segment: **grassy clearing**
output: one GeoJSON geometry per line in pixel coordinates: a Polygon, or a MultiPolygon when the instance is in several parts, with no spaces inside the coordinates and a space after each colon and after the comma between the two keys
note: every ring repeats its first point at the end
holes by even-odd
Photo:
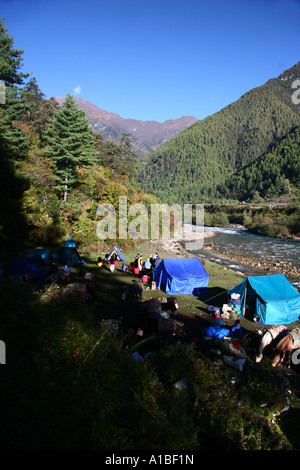
{"type": "MultiPolygon", "coordinates": [[[[213,263],[208,260],[202,260],[206,270],[210,276],[207,293],[200,296],[188,295],[178,295],[180,319],[186,322],[193,322],[194,328],[198,320],[200,329],[202,326],[202,321],[212,321],[212,317],[207,312],[207,304],[219,306],[227,302],[227,296],[226,291],[242,281],[243,276],[235,271],[225,268],[217,263],[213,263]]],[[[84,269],[92,272],[97,275],[98,283],[98,291],[110,299],[109,310],[103,304],[103,308],[109,311],[106,313],[112,315],[111,307],[115,306],[115,315],[119,308],[119,301],[121,298],[122,289],[136,281],[136,277],[123,273],[120,263],[114,273],[110,273],[108,267],[97,268],[95,261],[97,256],[92,257],[87,254],[83,256],[86,262],[84,269]]],[[[138,248],[128,250],[124,253],[126,257],[126,264],[134,260],[137,253],[141,254],[144,261],[148,258],[150,254],[154,254],[158,246],[149,242],[145,242],[138,246],[138,248]]],[[[190,257],[194,257],[182,249],[179,254],[170,253],[166,249],[161,248],[159,252],[160,258],[190,257]]],[[[166,297],[165,293],[159,290],[145,290],[143,294],[143,299],[148,300],[151,298],[161,298],[166,297]]],[[[245,319],[241,319],[243,326],[250,330],[262,329],[262,325],[259,325],[245,319]]],[[[78,267],[75,272],[79,272],[78,267]]]]}

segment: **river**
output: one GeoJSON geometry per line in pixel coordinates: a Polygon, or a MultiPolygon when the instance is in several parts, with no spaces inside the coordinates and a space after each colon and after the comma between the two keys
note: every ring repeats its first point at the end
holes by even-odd
{"type": "Polygon", "coordinates": [[[289,280],[297,287],[300,287],[300,241],[294,240],[276,238],[272,238],[256,235],[244,230],[233,228],[205,227],[206,230],[214,232],[215,236],[212,238],[207,238],[203,248],[194,253],[200,256],[221,264],[230,268],[241,272],[245,275],[255,275],[284,273],[289,280]]]}

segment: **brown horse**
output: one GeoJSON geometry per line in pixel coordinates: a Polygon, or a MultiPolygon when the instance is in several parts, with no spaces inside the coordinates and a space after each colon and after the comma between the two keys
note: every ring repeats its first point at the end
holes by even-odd
{"type": "Polygon", "coordinates": [[[262,338],[256,358],[256,362],[260,362],[262,360],[264,348],[274,341],[277,337],[277,341],[279,339],[279,335],[281,335],[287,333],[288,331],[286,326],[278,325],[280,326],[275,326],[265,331],[265,332],[262,338]]]}
{"type": "Polygon", "coordinates": [[[300,348],[300,328],[295,328],[288,333],[277,345],[275,352],[275,356],[272,365],[274,367],[283,362],[287,355],[287,363],[290,368],[291,355],[293,350],[300,348]]]}

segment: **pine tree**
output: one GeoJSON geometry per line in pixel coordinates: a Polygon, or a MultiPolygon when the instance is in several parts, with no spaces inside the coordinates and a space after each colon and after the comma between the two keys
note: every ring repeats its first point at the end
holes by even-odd
{"type": "Polygon", "coordinates": [[[24,150],[28,147],[29,143],[19,124],[27,108],[23,95],[23,90],[24,80],[30,75],[20,71],[23,65],[23,55],[24,51],[21,49],[13,49],[14,42],[13,38],[8,32],[3,19],[0,19],[0,79],[1,83],[4,88],[4,95],[2,98],[2,104],[0,105],[1,133],[4,139],[10,147],[10,155],[20,158],[24,155],[24,150]]]}
{"type": "Polygon", "coordinates": [[[26,231],[26,223],[23,217],[21,209],[21,199],[25,186],[25,182],[20,176],[15,174],[15,160],[20,157],[24,157],[24,151],[28,146],[28,141],[23,131],[18,125],[18,120],[24,112],[25,107],[22,97],[22,88],[24,80],[29,75],[21,72],[23,51],[13,48],[14,41],[12,37],[8,32],[3,19],[0,19],[0,79],[2,92],[0,106],[0,163],[1,167],[0,176],[0,237],[1,255],[7,253],[7,243],[12,242],[12,246],[17,246],[17,240],[23,236],[26,231]]]}
{"type": "Polygon", "coordinates": [[[76,168],[92,165],[96,161],[95,141],[84,112],[78,108],[72,96],[68,94],[61,108],[56,111],[55,117],[47,132],[47,136],[48,148],[45,152],[55,164],[56,184],[57,191],[63,192],[63,199],[66,203],[68,193],[74,186],[77,182],[76,173],[76,168]]]}
{"type": "Polygon", "coordinates": [[[44,142],[44,137],[47,130],[50,124],[54,117],[55,111],[59,108],[59,104],[54,98],[46,99],[44,93],[40,90],[36,80],[33,76],[29,81],[24,88],[24,97],[26,102],[29,107],[24,117],[24,121],[28,122],[33,132],[37,133],[40,139],[40,140],[44,142]]]}
{"type": "Polygon", "coordinates": [[[23,64],[23,58],[22,58],[24,51],[21,49],[14,49],[13,46],[14,42],[13,37],[9,34],[4,22],[3,17],[0,21],[0,49],[1,53],[0,58],[0,80],[3,80],[6,86],[11,87],[17,85],[22,85],[24,79],[30,75],[19,72],[23,64]]]}
{"type": "Polygon", "coordinates": [[[121,138],[121,142],[119,145],[111,141],[105,142],[103,141],[103,137],[99,134],[95,134],[96,142],[97,159],[100,164],[110,169],[115,176],[117,175],[128,179],[132,179],[135,176],[136,170],[137,155],[132,150],[129,135],[124,133],[121,138]]]}

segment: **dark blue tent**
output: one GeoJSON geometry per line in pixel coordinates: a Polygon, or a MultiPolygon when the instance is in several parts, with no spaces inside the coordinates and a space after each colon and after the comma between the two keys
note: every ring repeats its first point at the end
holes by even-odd
{"type": "Polygon", "coordinates": [[[156,288],[162,290],[168,294],[201,294],[207,292],[209,277],[199,258],[192,258],[190,259],[163,259],[155,269],[153,272],[153,280],[156,284],[156,288]]]}
{"type": "Polygon", "coordinates": [[[33,256],[29,257],[25,256],[17,256],[14,260],[12,265],[8,270],[7,274],[9,275],[22,276],[22,280],[28,280],[43,279],[46,277],[46,273],[44,272],[43,267],[44,263],[41,256],[33,256]]]}
{"type": "Polygon", "coordinates": [[[81,261],[81,258],[76,248],[74,247],[67,247],[63,246],[65,247],[58,247],[56,251],[53,256],[54,261],[58,264],[67,264],[65,265],[73,264],[77,263],[81,261]]]}
{"type": "Polygon", "coordinates": [[[114,247],[110,253],[109,253],[105,259],[107,261],[109,261],[114,254],[118,260],[125,262],[126,259],[125,258],[122,254],[118,247],[119,246],[114,246],[114,247]]]}
{"type": "Polygon", "coordinates": [[[26,252],[25,256],[30,257],[42,256],[41,257],[44,262],[48,267],[50,265],[52,261],[51,259],[51,255],[49,249],[43,249],[35,248],[31,248],[26,252]]]}

